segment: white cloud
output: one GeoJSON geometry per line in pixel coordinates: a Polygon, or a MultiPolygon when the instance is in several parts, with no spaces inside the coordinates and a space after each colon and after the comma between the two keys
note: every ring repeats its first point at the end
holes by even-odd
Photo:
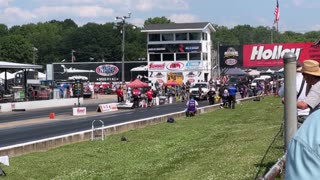
{"type": "Polygon", "coordinates": [[[39,8],[38,8],[33,11],[37,16],[42,17],[52,17],[64,15],[74,17],[87,17],[94,18],[104,16],[112,16],[114,12],[114,10],[113,9],[105,8],[97,6],[44,6],[39,8]]]}
{"type": "Polygon", "coordinates": [[[292,0],[293,5],[299,7],[303,4],[304,4],[304,0],[292,0]]]}
{"type": "Polygon", "coordinates": [[[130,23],[138,27],[142,27],[144,24],[145,19],[137,18],[133,19],[132,20],[130,23]]]}
{"type": "Polygon", "coordinates": [[[32,22],[36,16],[32,12],[20,9],[20,8],[13,7],[11,8],[7,8],[2,11],[0,15],[0,21],[3,22],[10,27],[10,26],[18,24],[23,24],[26,22],[32,22]]]}
{"type": "Polygon", "coordinates": [[[14,1],[12,0],[0,0],[0,8],[9,7],[10,3],[14,1]]]}
{"type": "Polygon", "coordinates": [[[187,0],[152,0],[154,1],[148,0],[140,0],[136,3],[135,8],[136,9],[140,11],[150,11],[154,9],[169,10],[184,10],[189,8],[189,4],[185,1],[187,0]]]}
{"type": "Polygon", "coordinates": [[[173,14],[169,16],[169,19],[174,22],[179,23],[195,22],[199,21],[199,20],[198,16],[197,16],[190,14],[173,14]]]}
{"type": "Polygon", "coordinates": [[[320,31],[320,24],[316,24],[318,25],[313,25],[311,28],[312,31],[320,31]]]}

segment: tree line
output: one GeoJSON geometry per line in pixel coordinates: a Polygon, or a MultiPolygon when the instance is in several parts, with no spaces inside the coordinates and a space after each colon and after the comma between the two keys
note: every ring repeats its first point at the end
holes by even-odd
{"type": "MultiPolygon", "coordinates": [[[[122,53],[121,49],[122,37],[122,24],[112,22],[108,22],[104,24],[88,23],[80,27],[71,19],[67,19],[63,21],[52,20],[47,22],[34,24],[34,23],[13,26],[9,28],[4,24],[0,24],[0,61],[4,61],[22,63],[34,63],[43,65],[61,61],[70,62],[74,54],[76,62],[91,62],[89,61],[102,62],[121,61],[122,53]]],[[[277,32],[275,28],[261,26],[255,27],[248,25],[240,25],[230,28],[213,24],[216,30],[212,35],[213,46],[217,49],[218,43],[225,45],[239,45],[257,43],[274,43],[297,42],[315,42],[320,36],[320,31],[314,31],[303,33],[288,31],[281,33],[277,32]]],[[[147,34],[141,32],[142,27],[136,27],[129,23],[125,23],[125,61],[136,61],[147,56],[147,34]]],[[[156,17],[145,20],[144,24],[154,24],[175,23],[165,17],[156,17]]]]}

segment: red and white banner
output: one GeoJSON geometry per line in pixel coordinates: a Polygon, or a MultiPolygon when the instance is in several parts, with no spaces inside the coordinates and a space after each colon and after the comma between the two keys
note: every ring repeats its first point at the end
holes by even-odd
{"type": "Polygon", "coordinates": [[[101,112],[103,113],[105,112],[116,111],[118,110],[117,103],[111,103],[107,104],[99,104],[97,111],[97,112],[101,112]]]}
{"type": "Polygon", "coordinates": [[[73,108],[73,116],[77,116],[86,115],[86,107],[75,107],[77,108],[73,108]]]}
{"type": "Polygon", "coordinates": [[[293,43],[271,44],[261,44],[243,45],[243,67],[251,67],[274,66],[283,66],[283,57],[285,53],[290,52],[294,53],[296,56],[298,61],[303,62],[304,60],[311,59],[315,60],[320,61],[320,45],[316,45],[311,42],[304,43],[293,43]]]}

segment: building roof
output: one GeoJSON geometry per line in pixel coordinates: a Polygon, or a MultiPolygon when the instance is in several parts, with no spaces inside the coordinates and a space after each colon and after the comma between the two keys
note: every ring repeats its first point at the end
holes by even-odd
{"type": "Polygon", "coordinates": [[[17,63],[12,62],[0,61],[0,69],[42,69],[42,66],[40,65],[29,64],[17,63]]]}
{"type": "Polygon", "coordinates": [[[213,32],[215,31],[215,30],[211,23],[207,22],[198,22],[194,23],[179,23],[161,24],[151,24],[145,25],[143,30],[140,32],[153,32],[170,31],[191,31],[195,30],[202,31],[208,28],[213,32]]]}

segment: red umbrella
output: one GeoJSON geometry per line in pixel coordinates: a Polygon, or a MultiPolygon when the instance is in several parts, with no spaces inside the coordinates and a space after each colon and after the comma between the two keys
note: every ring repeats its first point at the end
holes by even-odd
{"type": "Polygon", "coordinates": [[[139,88],[148,87],[149,85],[148,84],[143,82],[138,79],[135,80],[131,82],[126,85],[128,87],[134,88],[135,87],[139,88]]]}
{"type": "Polygon", "coordinates": [[[174,81],[170,81],[170,82],[165,83],[165,86],[179,86],[180,84],[174,81]]]}

